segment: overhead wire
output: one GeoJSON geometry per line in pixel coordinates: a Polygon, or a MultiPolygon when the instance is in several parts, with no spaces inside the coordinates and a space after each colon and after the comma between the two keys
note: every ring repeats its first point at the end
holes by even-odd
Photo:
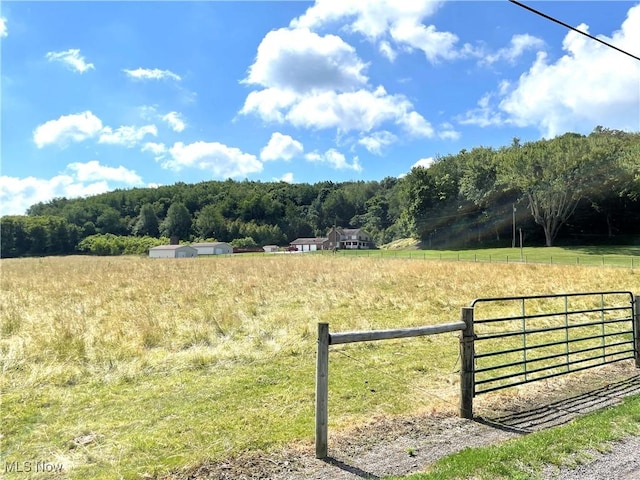
{"type": "Polygon", "coordinates": [[[553,22],[563,26],[569,29],[607,46],[633,58],[640,61],[640,57],[639,57],[611,44],[588,33],[580,30],[574,27],[551,16],[539,11],[516,0],[508,0],[512,3],[553,22]]]}

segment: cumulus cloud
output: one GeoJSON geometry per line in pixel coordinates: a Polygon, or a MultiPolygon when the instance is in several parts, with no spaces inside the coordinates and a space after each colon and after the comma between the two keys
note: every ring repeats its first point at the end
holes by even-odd
{"type": "Polygon", "coordinates": [[[365,74],[367,65],[357,56],[354,48],[335,35],[319,35],[303,27],[295,29],[280,29],[268,33],[259,46],[255,61],[243,83],[263,87],[249,93],[240,112],[245,115],[255,114],[265,121],[290,124],[296,127],[311,129],[336,129],[341,133],[352,131],[369,132],[388,122],[403,126],[414,135],[431,136],[428,122],[414,110],[413,106],[405,96],[389,94],[381,85],[372,89],[365,74]]]}
{"type": "Polygon", "coordinates": [[[545,44],[544,41],[534,36],[527,34],[516,34],[511,39],[509,46],[500,49],[496,52],[485,56],[481,63],[492,64],[502,60],[505,60],[512,63],[524,53],[528,50],[539,50],[543,48],[545,44]]]}
{"type": "Polygon", "coordinates": [[[335,22],[347,21],[347,26],[350,31],[359,33],[369,38],[373,39],[383,36],[392,26],[404,21],[417,21],[434,14],[443,2],[430,0],[415,0],[408,2],[401,2],[393,0],[379,0],[374,2],[366,0],[342,0],[338,2],[331,0],[316,0],[315,4],[302,15],[291,22],[291,26],[297,28],[304,27],[312,29],[335,22]]]}
{"type": "Polygon", "coordinates": [[[62,63],[76,72],[83,73],[89,70],[94,69],[94,65],[91,63],[87,63],[81,54],[79,49],[71,49],[61,52],[48,52],[45,57],[50,61],[58,62],[62,63]]]}
{"type": "Polygon", "coordinates": [[[371,153],[377,155],[381,155],[384,147],[388,146],[397,141],[397,137],[389,131],[381,131],[375,132],[370,135],[363,137],[358,140],[358,144],[363,146],[371,153]]]}
{"type": "Polygon", "coordinates": [[[166,146],[162,143],[150,142],[146,142],[141,149],[142,152],[152,152],[155,156],[160,156],[167,152],[166,146]]]}
{"type": "Polygon", "coordinates": [[[407,132],[415,136],[432,137],[434,136],[434,130],[430,123],[414,110],[410,112],[406,112],[399,120],[399,124],[403,126],[407,132]]]}
{"type": "Polygon", "coordinates": [[[140,80],[154,80],[171,79],[177,81],[181,80],[180,76],[168,70],[152,69],[137,68],[136,70],[126,69],[123,70],[129,77],[140,80]]]}
{"type": "Polygon", "coordinates": [[[3,17],[0,17],[0,38],[4,38],[8,36],[7,20],[3,17]]]}
{"type": "Polygon", "coordinates": [[[357,156],[353,158],[351,163],[348,162],[343,154],[334,149],[329,149],[324,153],[320,153],[316,151],[306,154],[305,158],[309,161],[314,163],[327,164],[335,169],[341,170],[350,169],[356,171],[362,171],[362,167],[357,156]]]}
{"type": "Polygon", "coordinates": [[[427,169],[435,163],[435,159],[432,157],[428,157],[419,160],[412,165],[412,169],[415,168],[423,168],[427,169]]]}
{"type": "Polygon", "coordinates": [[[390,44],[390,43],[386,41],[381,41],[378,47],[378,48],[381,54],[389,60],[389,61],[394,62],[397,56],[397,53],[390,44]]]}
{"type": "Polygon", "coordinates": [[[279,132],[274,132],[271,137],[268,143],[261,151],[260,157],[262,161],[283,160],[289,161],[293,158],[302,154],[304,150],[302,143],[292,138],[291,136],[282,134],[279,132]]]}
{"type": "Polygon", "coordinates": [[[31,205],[40,202],[45,202],[57,197],[73,198],[94,195],[109,191],[118,186],[134,186],[143,184],[141,177],[137,173],[122,166],[116,167],[103,166],[96,160],[85,163],[72,163],[67,166],[67,171],[48,179],[31,176],[23,178],[4,176],[0,176],[0,215],[23,215],[31,205]]]}
{"type": "Polygon", "coordinates": [[[354,48],[335,35],[319,35],[306,29],[280,29],[269,32],[259,44],[255,63],[250,67],[246,83],[281,89],[289,89],[299,93],[306,93],[315,91],[338,90],[344,91],[366,84],[367,78],[363,72],[366,66],[357,56],[354,48]]]}
{"type": "Polygon", "coordinates": [[[439,125],[439,129],[437,133],[437,136],[442,139],[452,140],[456,140],[460,138],[460,132],[455,130],[452,124],[446,122],[439,125]]]}
{"type": "Polygon", "coordinates": [[[216,177],[225,179],[226,178],[241,177],[262,171],[263,167],[262,163],[253,155],[245,153],[237,148],[224,145],[217,142],[207,142],[200,141],[189,144],[179,142],[175,143],[168,151],[169,158],[163,158],[162,163],[163,168],[179,171],[186,167],[209,171],[216,177]]]}
{"type": "Polygon", "coordinates": [[[95,136],[103,129],[102,121],[90,111],[86,111],[81,113],[62,116],[55,120],[48,121],[36,128],[33,133],[33,138],[35,143],[38,148],[51,144],[58,144],[65,145],[71,142],[79,142],[95,136]]]}
{"type": "Polygon", "coordinates": [[[428,0],[397,1],[391,0],[345,0],[338,2],[331,0],[318,0],[303,15],[293,20],[289,25],[293,28],[307,28],[313,30],[329,24],[342,24],[348,31],[361,34],[371,41],[376,42],[381,53],[391,60],[395,59],[396,52],[391,45],[391,41],[402,50],[409,51],[416,49],[422,51],[430,62],[435,63],[442,59],[452,59],[477,55],[478,51],[468,44],[458,47],[459,38],[451,32],[438,31],[434,25],[425,25],[424,21],[435,13],[444,2],[428,0]]]}
{"type": "MultiPolygon", "coordinates": [[[[545,52],[539,52],[532,66],[514,82],[502,82],[496,91],[485,94],[479,102],[478,108],[466,112],[461,121],[482,126],[507,124],[522,127],[536,127],[546,136],[551,137],[566,131],[589,131],[597,125],[626,130],[637,130],[640,116],[640,66],[637,61],[576,32],[572,31],[566,34],[563,43],[564,56],[552,61],[545,52]]],[[[640,55],[640,4],[630,8],[622,26],[609,37],[601,36],[603,40],[636,55],[640,55]]],[[[589,28],[584,24],[577,27],[584,32],[589,28]]]]}
{"type": "Polygon", "coordinates": [[[141,142],[146,135],[150,135],[157,136],[157,129],[155,125],[147,125],[142,127],[126,126],[122,126],[114,130],[110,127],[104,127],[98,139],[98,143],[117,145],[119,145],[131,148],[141,142]]]}
{"type": "Polygon", "coordinates": [[[288,183],[293,183],[294,181],[294,174],[291,172],[287,172],[280,178],[276,180],[288,183]]]}
{"type": "Polygon", "coordinates": [[[162,120],[163,120],[176,132],[182,132],[186,128],[186,124],[182,118],[182,115],[179,113],[174,111],[162,116],[162,120]]]}
{"type": "Polygon", "coordinates": [[[74,173],[75,178],[81,182],[102,181],[113,181],[130,186],[141,185],[143,180],[135,171],[128,169],[123,166],[116,167],[112,167],[101,165],[96,159],[85,163],[75,162],[67,165],[67,169],[74,173]]]}
{"type": "Polygon", "coordinates": [[[34,142],[38,148],[54,144],[60,146],[65,146],[72,142],[80,142],[97,137],[98,143],[124,146],[130,148],[140,143],[146,135],[157,136],[157,128],[154,124],[140,127],[130,126],[122,126],[115,129],[103,125],[102,121],[90,111],[74,114],[64,115],[55,120],[48,121],[36,128],[33,133],[34,142]]]}

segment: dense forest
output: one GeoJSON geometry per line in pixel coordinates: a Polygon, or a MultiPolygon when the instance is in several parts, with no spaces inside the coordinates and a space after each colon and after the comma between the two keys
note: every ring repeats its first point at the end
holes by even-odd
{"type": "Polygon", "coordinates": [[[488,246],[512,246],[514,226],[529,245],[616,243],[640,243],[640,133],[630,133],[598,127],[588,136],[573,133],[523,144],[516,137],[511,145],[500,148],[479,147],[440,157],[428,168],[415,168],[402,178],[386,178],[380,181],[306,184],[270,183],[228,180],[114,191],[82,199],[58,198],[31,206],[25,216],[5,216],[0,219],[0,256],[5,257],[81,253],[108,254],[141,253],[175,235],[184,241],[215,240],[229,242],[237,246],[275,244],[284,245],[299,237],[324,236],[332,225],[366,229],[379,245],[404,237],[419,237],[426,248],[452,248],[488,246]]]}

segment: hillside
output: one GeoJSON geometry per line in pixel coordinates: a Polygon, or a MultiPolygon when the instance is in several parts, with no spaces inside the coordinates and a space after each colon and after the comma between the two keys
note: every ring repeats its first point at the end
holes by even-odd
{"type": "Polygon", "coordinates": [[[366,229],[378,246],[409,237],[420,238],[424,248],[450,248],[488,246],[511,246],[516,235],[529,245],[616,243],[635,243],[640,233],[640,135],[597,127],[589,136],[568,133],[553,139],[521,144],[518,139],[500,149],[480,147],[439,158],[428,168],[416,167],[404,178],[385,178],[380,181],[324,182],[313,184],[290,184],[283,182],[215,181],[115,191],[85,198],[70,199],[60,198],[30,206],[26,216],[6,216],[1,219],[1,257],[12,257],[79,253],[144,253],[151,244],[168,241],[164,237],[176,236],[185,241],[210,239],[247,245],[286,244],[299,237],[324,236],[332,225],[366,229]],[[96,252],[91,247],[95,240],[82,243],[85,238],[105,235],[110,247],[96,252]],[[116,246],[128,242],[131,248],[116,246]],[[128,241],[113,238],[130,237],[128,241]]]}

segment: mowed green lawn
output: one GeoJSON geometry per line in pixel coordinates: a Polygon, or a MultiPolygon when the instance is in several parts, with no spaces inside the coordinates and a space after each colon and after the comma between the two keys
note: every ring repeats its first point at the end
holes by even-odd
{"type": "MultiPolygon", "coordinates": [[[[138,478],[142,475],[157,475],[210,460],[219,461],[247,451],[267,451],[287,444],[313,441],[316,330],[318,322],[329,322],[331,331],[378,329],[446,323],[460,319],[460,309],[479,297],[613,290],[640,291],[640,273],[630,268],[572,265],[431,261],[394,257],[287,254],[169,260],[132,257],[61,257],[1,260],[2,460],[2,464],[41,461],[63,465],[65,478],[138,478]]],[[[458,399],[457,369],[458,343],[456,333],[416,339],[332,347],[330,362],[329,432],[366,422],[373,415],[407,414],[427,410],[456,411],[458,399]]]]}

